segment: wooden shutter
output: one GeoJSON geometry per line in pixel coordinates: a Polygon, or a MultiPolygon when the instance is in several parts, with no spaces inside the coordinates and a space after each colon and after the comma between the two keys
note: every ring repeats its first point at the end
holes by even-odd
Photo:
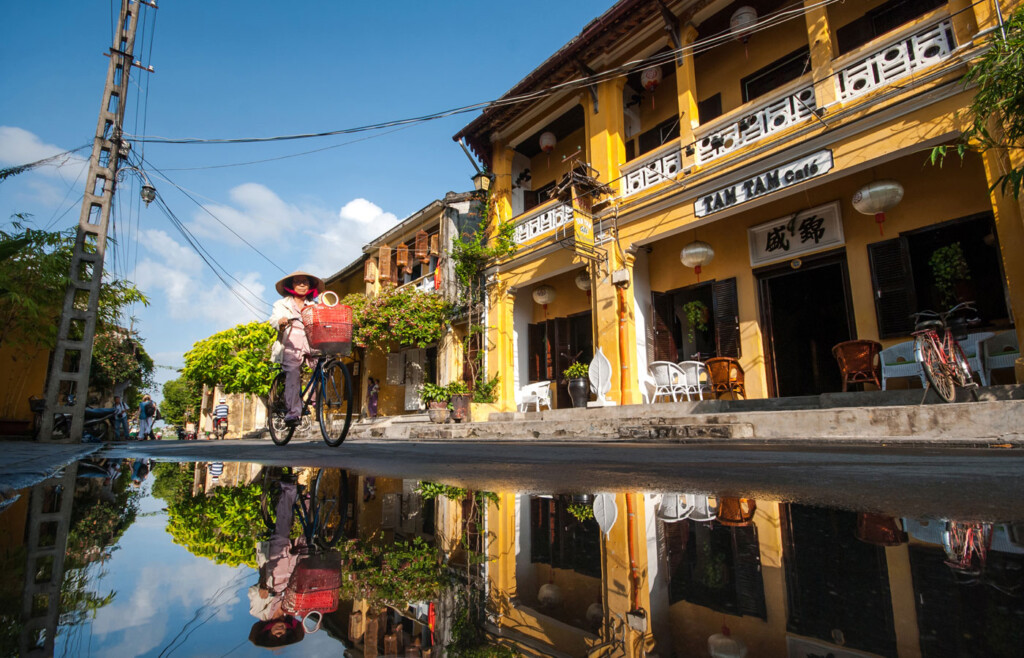
{"type": "Polygon", "coordinates": [[[382,245],[378,251],[378,264],[379,278],[383,281],[395,281],[391,277],[391,251],[390,247],[386,245],[382,245]]]}
{"type": "Polygon", "coordinates": [[[667,361],[676,362],[678,353],[673,333],[673,295],[664,293],[652,292],[652,303],[653,309],[652,320],[654,337],[653,344],[653,356],[655,361],[667,361]]]}
{"type": "Polygon", "coordinates": [[[544,324],[530,324],[528,328],[528,352],[529,356],[528,377],[530,382],[542,381],[547,370],[545,356],[546,350],[545,343],[544,324]]]}
{"type": "Polygon", "coordinates": [[[760,549],[757,535],[756,526],[730,528],[733,536],[734,556],[734,571],[737,606],[741,614],[766,619],[766,605],[764,591],[764,584],[760,560],[760,549]]]}
{"type": "Polygon", "coordinates": [[[913,329],[913,321],[909,314],[916,310],[917,302],[913,282],[909,253],[905,238],[896,238],[867,245],[869,258],[879,334],[882,338],[909,335],[913,329]]]}
{"type": "Polygon", "coordinates": [[[736,278],[713,282],[713,308],[717,356],[726,357],[741,358],[741,346],[738,313],[738,303],[736,278]]]}
{"type": "Polygon", "coordinates": [[[421,262],[429,262],[428,244],[429,243],[427,231],[421,230],[417,232],[415,239],[415,258],[421,262]]]}

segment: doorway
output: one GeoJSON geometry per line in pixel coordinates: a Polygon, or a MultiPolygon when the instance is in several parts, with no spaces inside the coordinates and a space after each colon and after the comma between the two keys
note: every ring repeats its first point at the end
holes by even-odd
{"type": "Polygon", "coordinates": [[[809,395],[840,391],[842,386],[840,369],[831,351],[835,344],[851,339],[854,333],[845,253],[837,253],[806,262],[792,261],[758,271],[762,325],[765,329],[765,352],[767,356],[770,394],[774,397],[809,395]],[[793,268],[793,263],[800,263],[798,268],[793,268]]]}

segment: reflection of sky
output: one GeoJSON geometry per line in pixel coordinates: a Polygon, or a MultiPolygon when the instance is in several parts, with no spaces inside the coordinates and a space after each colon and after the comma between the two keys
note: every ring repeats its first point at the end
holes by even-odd
{"type": "MultiPolygon", "coordinates": [[[[147,485],[137,520],[126,532],[102,570],[93,568],[94,579],[89,588],[102,594],[112,590],[116,592],[114,600],[79,627],[59,629],[55,649],[55,656],[225,656],[269,655],[268,650],[256,647],[248,641],[249,630],[256,619],[248,614],[247,588],[257,580],[256,571],[244,566],[234,568],[192,555],[184,547],[176,545],[165,531],[166,515],[162,510],[165,503],[150,496],[147,485]]],[[[277,655],[339,655],[344,648],[323,630],[305,637],[299,644],[277,650],[277,655]]]]}

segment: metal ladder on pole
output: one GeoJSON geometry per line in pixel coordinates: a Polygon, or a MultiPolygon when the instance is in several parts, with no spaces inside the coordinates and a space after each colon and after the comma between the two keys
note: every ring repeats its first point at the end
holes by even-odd
{"type": "Polygon", "coordinates": [[[139,0],[122,0],[114,41],[110,49],[110,61],[88,173],[72,260],[69,281],[63,302],[56,347],[52,356],[46,387],[46,408],[42,418],[39,441],[52,441],[55,414],[71,414],[70,430],[63,440],[74,441],[82,437],[88,389],[91,359],[96,326],[110,211],[120,159],[126,156],[130,145],[121,138],[130,70],[134,64],[133,51],[141,4],[139,0]]]}

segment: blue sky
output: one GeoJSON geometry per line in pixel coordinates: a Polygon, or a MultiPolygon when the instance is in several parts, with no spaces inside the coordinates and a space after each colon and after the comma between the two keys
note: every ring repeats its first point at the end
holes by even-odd
{"type": "MultiPolygon", "coordinates": [[[[135,57],[157,69],[153,75],[134,70],[125,121],[126,133],[179,137],[226,138],[321,132],[416,116],[497,98],[610,6],[611,0],[522,1],[512,5],[461,3],[316,3],[301,5],[258,0],[245,3],[168,0],[143,13],[135,57]]],[[[304,266],[326,275],[352,262],[363,244],[448,191],[469,190],[472,165],[450,137],[479,113],[471,113],[387,132],[251,145],[144,145],[145,159],[268,257],[277,267],[250,249],[151,168],[152,181],[175,214],[239,283],[232,283],[261,312],[274,298],[273,283],[285,272],[304,266]],[[317,153],[245,166],[209,167],[271,158],[335,146],[317,153]]],[[[56,2],[8,5],[0,32],[0,87],[0,167],[25,163],[92,142],[111,40],[112,5],[106,0],[56,2]]],[[[192,342],[256,316],[221,285],[156,206],[139,207],[136,182],[131,176],[120,185],[113,230],[119,246],[107,248],[106,270],[135,280],[154,303],[133,311],[147,347],[159,365],[177,367],[192,342]]],[[[37,226],[69,227],[77,222],[84,186],[83,159],[71,158],[0,183],[0,220],[16,212],[31,213],[37,226]]],[[[159,373],[160,382],[177,375],[167,368],[159,373]]]]}

